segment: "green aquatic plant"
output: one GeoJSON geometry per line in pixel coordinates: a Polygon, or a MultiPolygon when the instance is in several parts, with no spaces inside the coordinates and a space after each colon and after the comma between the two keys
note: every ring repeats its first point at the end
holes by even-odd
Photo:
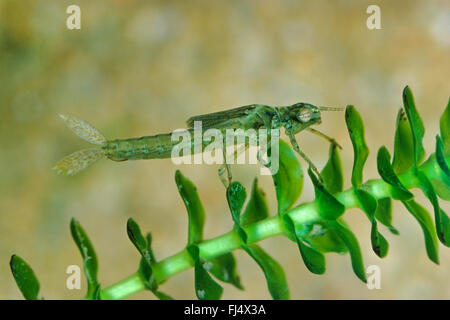
{"type": "MultiPolygon", "coordinates": [[[[236,261],[232,252],[239,248],[248,253],[261,268],[267,281],[268,290],[274,299],[289,299],[289,289],[283,269],[275,260],[258,245],[258,241],[278,235],[284,235],[296,243],[305,265],[312,273],[322,274],[326,271],[325,252],[349,253],[353,270],[359,279],[366,282],[365,270],[358,240],[345,222],[342,216],[347,209],[359,207],[371,222],[371,242],[374,253],[381,258],[387,256],[389,245],[386,239],[379,230],[379,224],[386,226],[394,235],[399,233],[392,224],[392,200],[399,200],[419,223],[424,235],[426,252],[432,262],[439,264],[438,245],[439,240],[446,248],[450,246],[450,219],[439,206],[438,197],[445,201],[450,200],[450,100],[440,120],[440,135],[436,136],[435,152],[424,162],[425,154],[422,142],[425,130],[410,90],[407,86],[403,92],[404,109],[400,109],[397,118],[393,159],[385,146],[380,147],[377,154],[377,166],[381,179],[363,182],[363,168],[369,153],[364,136],[364,126],[360,115],[353,106],[346,106],[345,119],[354,151],[354,160],[351,178],[352,188],[343,191],[343,175],[340,157],[336,144],[331,143],[328,161],[319,176],[309,168],[307,172],[314,186],[316,200],[293,207],[302,192],[304,173],[297,158],[287,142],[280,140],[280,168],[273,177],[278,205],[277,214],[270,217],[265,195],[255,178],[249,198],[243,185],[235,181],[227,187],[226,196],[234,226],[230,232],[212,239],[203,239],[205,212],[194,183],[177,171],[175,175],[175,181],[188,213],[188,239],[185,249],[158,262],[153,254],[151,234],[143,235],[138,224],[130,218],[127,224],[127,235],[142,257],[136,273],[108,287],[101,287],[97,278],[98,263],[95,251],[85,231],[76,220],[72,219],[70,227],[73,238],[82,255],[87,283],[86,299],[121,299],[144,290],[150,290],[158,299],[173,299],[158,288],[173,275],[193,267],[195,276],[195,291],[198,299],[220,299],[224,288],[218,282],[228,283],[239,289],[243,289],[236,267],[236,261]],[[415,200],[410,189],[419,188],[432,204],[434,215],[434,223],[429,212],[415,200]]],[[[38,299],[40,284],[31,267],[19,256],[13,254],[10,264],[13,275],[25,299],[38,299]]]]}

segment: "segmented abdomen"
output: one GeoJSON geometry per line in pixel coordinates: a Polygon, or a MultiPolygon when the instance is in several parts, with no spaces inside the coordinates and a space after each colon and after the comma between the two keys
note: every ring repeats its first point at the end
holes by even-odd
{"type": "MultiPolygon", "coordinates": [[[[111,140],[106,143],[103,148],[108,158],[117,161],[147,159],[159,159],[170,158],[172,154],[172,150],[174,146],[179,145],[181,140],[176,139],[172,142],[172,133],[167,134],[162,134],[151,136],[146,136],[138,138],[122,139],[111,140]]],[[[191,136],[191,154],[194,154],[194,149],[193,130],[187,130],[191,136]]],[[[184,152],[180,151],[178,155],[182,156],[184,152]]]]}

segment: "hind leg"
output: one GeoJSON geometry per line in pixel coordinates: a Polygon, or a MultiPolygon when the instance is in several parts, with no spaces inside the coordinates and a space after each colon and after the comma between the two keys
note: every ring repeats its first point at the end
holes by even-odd
{"type": "Polygon", "coordinates": [[[300,149],[294,135],[292,134],[288,134],[291,144],[296,152],[309,164],[309,166],[313,172],[317,175],[321,183],[323,180],[318,169],[305,153],[300,149]]]}
{"type": "MultiPolygon", "coordinates": [[[[226,188],[231,184],[232,180],[232,175],[230,167],[230,164],[227,163],[225,154],[226,152],[224,147],[224,164],[221,165],[218,170],[219,177],[222,182],[226,188]],[[226,178],[225,176],[225,171],[227,174],[226,178]]],[[[246,151],[246,145],[242,145],[234,152],[233,159],[237,159],[239,155],[246,151]]]]}

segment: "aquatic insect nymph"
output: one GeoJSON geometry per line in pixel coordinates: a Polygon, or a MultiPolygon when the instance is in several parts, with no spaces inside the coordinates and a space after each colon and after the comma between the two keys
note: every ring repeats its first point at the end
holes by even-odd
{"type": "MultiPolygon", "coordinates": [[[[188,131],[192,136],[194,132],[194,122],[201,121],[203,130],[216,129],[224,132],[228,129],[241,129],[245,130],[265,128],[269,132],[274,129],[284,128],[294,149],[303,159],[307,161],[312,170],[318,174],[318,170],[312,162],[300,149],[294,136],[303,130],[307,130],[320,136],[337,145],[335,140],[310,127],[321,123],[321,111],[342,111],[342,108],[317,107],[307,103],[297,103],[290,106],[284,106],[274,107],[265,105],[255,104],[203,115],[194,116],[187,120],[188,131]]],[[[69,155],[56,164],[54,168],[61,174],[74,175],[103,157],[116,161],[134,160],[143,159],[170,158],[172,149],[178,142],[172,139],[172,133],[145,136],[137,138],[108,140],[96,129],[84,121],[72,116],[59,115],[73,132],[86,141],[99,146],[95,148],[85,149],[69,155]]],[[[221,178],[226,168],[228,172],[228,181],[232,180],[229,167],[226,162],[219,170],[221,178]]],[[[199,149],[192,146],[192,154],[199,149]]],[[[205,147],[208,143],[202,141],[202,146],[205,147]]],[[[244,150],[249,146],[245,145],[244,150]]]]}

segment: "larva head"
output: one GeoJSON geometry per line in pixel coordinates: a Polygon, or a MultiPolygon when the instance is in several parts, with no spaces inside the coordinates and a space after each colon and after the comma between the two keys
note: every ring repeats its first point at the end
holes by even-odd
{"type": "Polygon", "coordinates": [[[289,130],[295,134],[308,127],[312,125],[319,124],[321,123],[321,111],[343,111],[345,108],[323,107],[317,107],[313,105],[306,103],[297,103],[290,106],[285,107],[282,112],[283,124],[285,128],[289,130]]]}
{"type": "Polygon", "coordinates": [[[283,108],[282,117],[283,126],[288,130],[292,131],[294,134],[299,132],[304,129],[312,125],[321,123],[321,115],[318,107],[307,103],[296,103],[296,104],[283,108]]]}

